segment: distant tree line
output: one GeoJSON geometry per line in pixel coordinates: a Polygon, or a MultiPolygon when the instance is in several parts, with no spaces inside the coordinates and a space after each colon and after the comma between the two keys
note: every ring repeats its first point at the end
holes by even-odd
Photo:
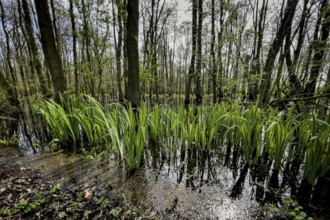
{"type": "Polygon", "coordinates": [[[191,7],[191,21],[178,21],[185,11],[181,9],[178,1],[156,0],[141,1],[115,0],[71,0],[62,2],[51,0],[22,0],[12,1],[0,0],[1,39],[0,44],[0,72],[1,102],[13,106],[21,106],[29,102],[27,97],[41,96],[58,98],[60,93],[88,93],[103,103],[128,100],[137,106],[142,100],[157,104],[164,97],[176,97],[187,105],[193,103],[200,105],[206,98],[215,103],[223,101],[258,102],[262,107],[271,104],[276,105],[288,101],[312,101],[317,104],[328,106],[330,93],[329,42],[330,12],[329,0],[285,0],[280,4],[267,0],[245,0],[241,1],[219,0],[193,0],[188,2],[191,7]]]}

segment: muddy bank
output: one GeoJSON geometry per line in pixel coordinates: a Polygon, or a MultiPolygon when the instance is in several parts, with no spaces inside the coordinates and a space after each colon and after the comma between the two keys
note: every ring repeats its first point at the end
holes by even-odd
{"type": "Polygon", "coordinates": [[[156,213],[151,210],[146,206],[136,206],[128,201],[124,200],[122,196],[117,192],[111,184],[105,185],[99,185],[99,187],[93,187],[90,185],[82,185],[73,188],[65,187],[60,183],[56,184],[44,175],[43,173],[29,167],[25,167],[17,165],[0,166],[0,219],[143,219],[157,219],[156,213]]]}

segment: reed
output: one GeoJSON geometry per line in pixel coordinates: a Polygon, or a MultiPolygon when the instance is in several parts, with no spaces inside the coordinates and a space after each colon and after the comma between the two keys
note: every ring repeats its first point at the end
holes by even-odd
{"type": "Polygon", "coordinates": [[[330,162],[330,146],[329,142],[330,134],[330,124],[324,121],[317,119],[315,115],[313,115],[312,136],[310,140],[310,143],[307,148],[305,160],[304,176],[310,184],[314,184],[318,176],[323,176],[329,170],[330,162]]]}
{"type": "Polygon", "coordinates": [[[262,138],[262,130],[264,126],[264,122],[262,119],[262,113],[260,109],[259,110],[257,106],[253,106],[245,112],[245,115],[241,117],[237,126],[239,131],[239,136],[242,142],[244,155],[246,159],[250,164],[254,164],[259,160],[261,152],[262,138]]]}
{"type": "Polygon", "coordinates": [[[74,150],[83,142],[85,147],[97,147],[114,153],[120,161],[124,162],[129,170],[136,170],[141,166],[144,152],[148,140],[155,140],[160,147],[166,140],[170,141],[171,148],[176,154],[178,144],[181,140],[182,147],[195,150],[199,148],[203,152],[217,149],[215,143],[223,144],[225,140],[229,143],[226,156],[230,158],[231,146],[237,148],[242,145],[244,160],[249,166],[257,163],[261,157],[269,158],[274,164],[275,175],[285,162],[291,161],[298,157],[304,164],[304,177],[310,184],[314,184],[317,178],[323,176],[328,172],[330,165],[329,143],[330,123],[329,116],[322,121],[314,114],[308,114],[304,117],[295,116],[293,108],[283,115],[275,109],[267,114],[256,106],[243,110],[236,104],[224,103],[196,108],[180,106],[176,109],[166,106],[156,105],[151,111],[144,103],[135,111],[131,106],[125,107],[119,104],[111,104],[103,108],[95,98],[85,95],[78,96],[60,96],[60,104],[50,100],[41,100],[34,106],[46,121],[52,137],[60,142],[63,149],[73,146],[74,150]]]}

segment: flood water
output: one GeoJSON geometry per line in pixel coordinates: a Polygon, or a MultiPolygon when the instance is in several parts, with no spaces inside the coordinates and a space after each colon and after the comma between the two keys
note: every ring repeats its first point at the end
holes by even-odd
{"type": "MultiPolygon", "coordinates": [[[[149,141],[143,156],[142,168],[132,174],[110,154],[110,157],[101,158],[96,160],[88,161],[78,154],[68,154],[61,152],[51,152],[47,149],[31,147],[31,139],[35,138],[34,134],[28,138],[25,133],[27,129],[20,125],[17,131],[17,137],[19,141],[19,147],[0,146],[0,166],[9,166],[14,165],[40,171],[45,179],[55,185],[60,183],[63,189],[76,190],[81,191],[92,188],[106,188],[110,186],[131,203],[137,206],[142,202],[160,215],[161,219],[275,219],[262,217],[264,213],[263,204],[256,201],[258,190],[258,172],[249,167],[242,156],[242,148],[238,145],[230,145],[226,142],[221,144],[216,141],[213,149],[209,151],[204,151],[195,147],[190,148],[180,142],[169,139],[158,142],[149,141]],[[240,182],[239,192],[233,196],[234,188],[240,182]]],[[[262,185],[264,196],[269,190],[266,186],[271,173],[267,173],[266,181],[262,185]]],[[[281,188],[281,196],[290,195],[290,187],[281,188]]],[[[284,177],[280,174],[279,179],[281,183],[284,177]]]]}
{"type": "Polygon", "coordinates": [[[0,165],[17,165],[30,168],[35,169],[43,173],[46,179],[51,181],[55,184],[61,183],[64,189],[84,189],[94,187],[106,187],[110,184],[119,192],[124,194],[132,203],[143,201],[147,203],[165,219],[254,219],[259,209],[258,203],[252,199],[253,185],[246,177],[242,194],[238,199],[231,199],[229,195],[235,181],[232,170],[224,166],[220,166],[213,170],[215,177],[209,177],[207,181],[207,170],[204,170],[203,176],[197,165],[192,173],[188,174],[187,161],[183,161],[179,168],[173,167],[173,164],[161,160],[157,161],[158,167],[157,169],[150,167],[152,163],[152,159],[145,161],[144,168],[132,175],[128,175],[125,169],[113,159],[103,159],[96,161],[87,161],[80,156],[76,155],[68,155],[61,152],[40,152],[33,154],[25,154],[14,148],[0,148],[0,165]]]}

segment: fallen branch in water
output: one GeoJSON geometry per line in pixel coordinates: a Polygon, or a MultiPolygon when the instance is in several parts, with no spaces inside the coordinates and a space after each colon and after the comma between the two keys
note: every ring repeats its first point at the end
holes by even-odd
{"type": "Polygon", "coordinates": [[[0,120],[7,121],[17,121],[17,119],[9,117],[0,116],[0,120]]]}
{"type": "Polygon", "coordinates": [[[309,100],[313,100],[317,99],[322,98],[330,97],[330,93],[326,93],[328,94],[317,95],[319,96],[304,97],[292,98],[276,100],[272,101],[271,104],[272,106],[276,104],[288,102],[305,101],[309,100]]]}

